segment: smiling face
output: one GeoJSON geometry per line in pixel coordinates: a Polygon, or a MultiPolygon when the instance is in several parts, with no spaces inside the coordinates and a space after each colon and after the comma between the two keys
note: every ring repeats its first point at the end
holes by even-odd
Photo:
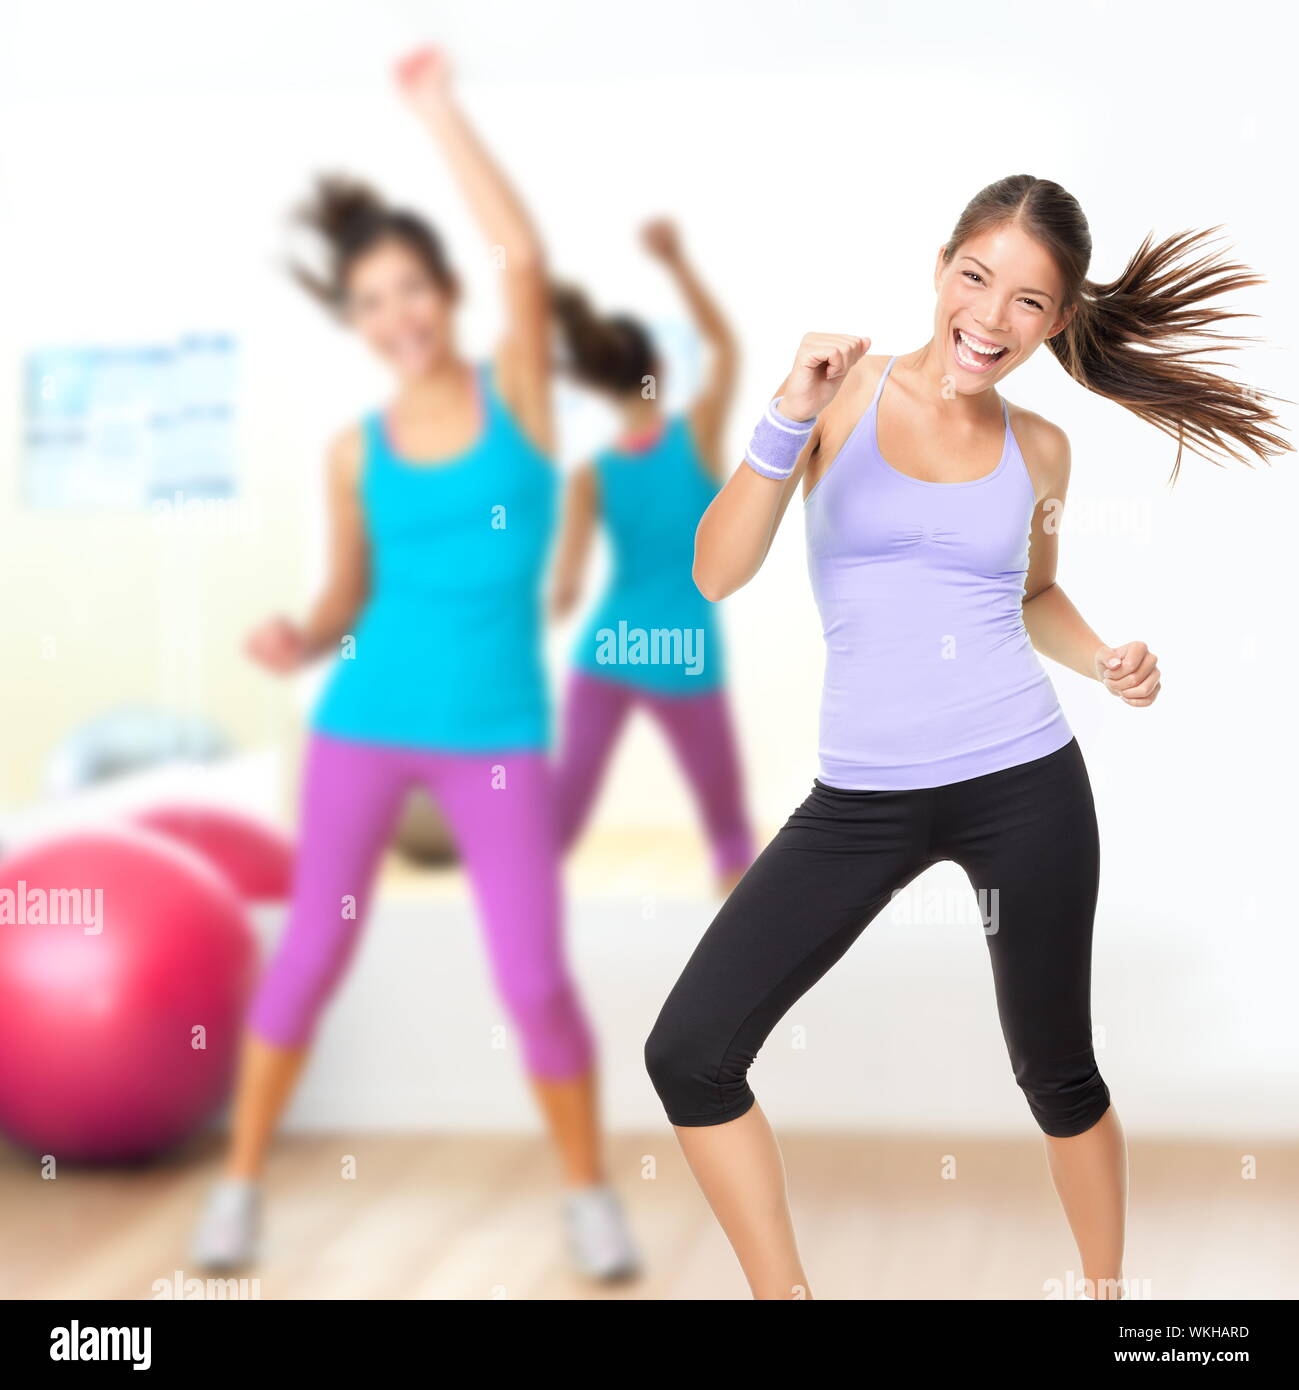
{"type": "Polygon", "coordinates": [[[1044,341],[1062,330],[1075,312],[1064,304],[1066,288],[1060,270],[1047,248],[1014,223],[979,232],[957,247],[951,261],[944,261],[945,248],[940,252],[936,269],[935,343],[942,345],[948,370],[958,394],[975,394],[988,389],[1026,360],[1044,341]]]}
{"type": "Polygon", "coordinates": [[[401,379],[409,379],[426,374],[451,354],[454,294],[437,279],[417,251],[397,237],[386,237],[357,257],[348,270],[346,282],[346,320],[401,379]]]}

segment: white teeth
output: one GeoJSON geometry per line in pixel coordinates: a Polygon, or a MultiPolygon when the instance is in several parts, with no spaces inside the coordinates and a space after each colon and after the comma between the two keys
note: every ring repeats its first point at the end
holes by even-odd
{"type": "Polygon", "coordinates": [[[957,333],[961,343],[972,351],[987,356],[997,356],[1004,350],[994,345],[990,346],[982,343],[958,328],[957,333]]]}

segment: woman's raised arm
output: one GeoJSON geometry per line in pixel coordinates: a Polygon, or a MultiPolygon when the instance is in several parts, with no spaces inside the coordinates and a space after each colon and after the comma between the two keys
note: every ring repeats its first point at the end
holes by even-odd
{"type": "Polygon", "coordinates": [[[709,351],[709,365],[701,388],[690,410],[690,423],[704,461],[716,477],[722,470],[722,434],[733,395],[738,369],[738,354],[735,336],[723,312],[686,256],[675,226],[665,218],[647,223],[642,234],[646,249],[661,262],[671,275],[688,306],[695,324],[709,351]]]}
{"type": "Polygon", "coordinates": [[[507,326],[498,357],[498,389],[534,442],[549,454],[552,440],[550,396],[550,305],[543,245],[524,205],[454,100],[448,59],[438,48],[421,48],[397,64],[397,80],[407,102],[433,136],[490,247],[494,265],[501,274],[507,326]]]}
{"type": "Polygon", "coordinates": [[[722,599],[745,585],[760,569],[803,472],[820,444],[819,414],[831,403],[849,372],[866,351],[870,341],[851,335],[809,334],[802,339],[790,373],[755,430],[744,460],[714,499],[697,527],[693,575],[700,592],[712,602],[722,599]]]}

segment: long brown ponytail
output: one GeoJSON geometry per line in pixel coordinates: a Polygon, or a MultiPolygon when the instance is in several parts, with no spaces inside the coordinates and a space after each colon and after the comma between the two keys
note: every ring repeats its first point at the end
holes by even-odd
{"type": "Polygon", "coordinates": [[[1065,280],[1065,301],[1077,309],[1067,327],[1047,342],[1069,375],[1088,389],[1118,403],[1174,439],[1178,446],[1172,476],[1176,479],[1185,449],[1217,463],[1221,454],[1249,464],[1252,456],[1265,461],[1292,448],[1267,401],[1280,399],[1235,382],[1209,368],[1222,364],[1204,361],[1205,353],[1254,341],[1235,333],[1221,331],[1214,325],[1249,316],[1207,302],[1262,283],[1262,277],[1212,247],[1220,227],[1201,232],[1183,232],[1155,243],[1149,235],[1120,275],[1108,284],[1087,279],[1092,247],[1089,225],[1077,200],[1057,183],[1024,174],[1001,179],[978,192],[962,213],[948,241],[945,258],[949,262],[964,241],[988,228],[1017,223],[1051,252],[1065,280]]]}
{"type": "Polygon", "coordinates": [[[558,284],[552,287],[551,299],[552,311],[558,323],[571,369],[576,377],[588,385],[620,394],[642,390],[646,380],[655,373],[656,356],[651,336],[637,320],[627,315],[602,316],[595,311],[584,293],[574,286],[558,284]]]}

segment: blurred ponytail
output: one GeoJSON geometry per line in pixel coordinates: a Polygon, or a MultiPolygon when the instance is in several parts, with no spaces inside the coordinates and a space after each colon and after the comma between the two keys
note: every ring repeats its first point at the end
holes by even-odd
{"type": "Polygon", "coordinates": [[[572,285],[555,285],[551,293],[552,310],[559,325],[570,368],[575,376],[586,385],[620,394],[641,390],[647,378],[655,373],[656,357],[651,337],[638,321],[626,315],[600,316],[593,309],[584,293],[572,285]]]}
{"type": "Polygon", "coordinates": [[[292,262],[288,270],[300,286],[331,311],[340,312],[345,307],[348,275],[356,260],[384,240],[396,240],[416,255],[439,288],[454,296],[458,284],[446,258],[439,236],[425,219],[414,213],[392,207],[366,183],[345,175],[320,175],[311,196],[294,210],[294,221],[316,232],[326,247],[326,273],[322,276],[292,262]]]}
{"type": "Polygon", "coordinates": [[[1291,449],[1268,402],[1276,398],[1237,383],[1210,368],[1221,364],[1204,361],[1205,353],[1240,346],[1252,340],[1215,327],[1227,321],[1252,316],[1209,305],[1209,300],[1263,283],[1262,277],[1211,248],[1218,228],[1203,232],[1183,232],[1154,244],[1149,235],[1118,278],[1106,284],[1087,279],[1092,246],[1088,225],[1078,202],[1058,184],[1026,175],[1004,178],[980,191],[964,210],[947,244],[945,259],[949,263],[962,243],[987,228],[1017,223],[1051,252],[1065,280],[1065,303],[1076,308],[1070,323],[1047,344],[1068,373],[1084,387],[1121,405],[1178,442],[1172,477],[1178,474],[1184,449],[1218,463],[1222,454],[1248,464],[1255,458],[1266,461],[1291,449]]]}

